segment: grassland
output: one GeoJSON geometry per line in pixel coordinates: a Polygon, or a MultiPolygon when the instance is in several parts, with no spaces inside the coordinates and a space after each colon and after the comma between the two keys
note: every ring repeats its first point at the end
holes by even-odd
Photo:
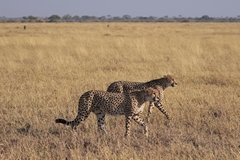
{"type": "MultiPolygon", "coordinates": [[[[0,135],[0,159],[92,159],[199,159],[240,159],[240,37],[239,23],[86,23],[30,24],[14,23],[12,24],[0,24],[0,135]],[[105,90],[110,83],[117,80],[140,81],[146,81],[161,77],[166,74],[173,74],[178,82],[177,88],[168,88],[165,92],[164,107],[174,119],[169,122],[161,112],[155,109],[148,124],[149,130],[149,138],[144,137],[142,128],[133,123],[131,135],[128,139],[124,138],[125,121],[123,116],[115,117],[108,116],[106,125],[107,135],[101,135],[97,130],[96,119],[93,114],[73,133],[69,127],[54,123],[55,118],[64,118],[70,120],[74,119],[77,113],[77,105],[79,97],[85,92],[92,89],[105,90]],[[27,29],[23,30],[25,24],[27,29]]],[[[142,117],[146,116],[147,108],[142,117]]]]}

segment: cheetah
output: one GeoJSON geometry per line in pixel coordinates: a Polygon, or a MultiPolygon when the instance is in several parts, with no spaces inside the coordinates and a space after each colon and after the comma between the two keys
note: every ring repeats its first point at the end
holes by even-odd
{"type": "Polygon", "coordinates": [[[156,89],[150,88],[146,88],[148,89],[136,90],[132,91],[126,94],[120,93],[113,93],[104,91],[92,90],[84,93],[80,98],[78,108],[78,114],[73,121],[69,121],[62,119],[56,119],[55,122],[64,124],[70,126],[74,129],[82,122],[86,120],[91,112],[92,112],[96,115],[98,123],[98,130],[102,132],[102,133],[106,133],[104,125],[105,123],[105,115],[108,114],[115,116],[120,115],[125,115],[126,119],[126,131],[125,136],[129,136],[130,132],[130,124],[132,119],[144,128],[144,135],[148,136],[148,129],[144,122],[140,117],[139,114],[143,112],[144,107],[144,103],[148,101],[157,103],[160,100],[159,93],[156,89]]]}
{"type": "Polygon", "coordinates": [[[140,89],[138,90],[144,89],[150,87],[154,88],[158,90],[161,98],[159,102],[158,103],[150,102],[149,104],[147,116],[146,118],[147,122],[149,122],[151,113],[152,113],[154,106],[154,105],[165,115],[167,119],[170,119],[170,115],[167,112],[163,107],[162,103],[163,97],[163,92],[166,88],[170,86],[174,87],[177,86],[177,83],[175,79],[172,75],[166,75],[162,77],[163,78],[153,80],[146,82],[137,82],[121,81],[117,81],[110,84],[107,90],[109,92],[122,93],[126,93],[130,91],[136,89],[140,89]]]}

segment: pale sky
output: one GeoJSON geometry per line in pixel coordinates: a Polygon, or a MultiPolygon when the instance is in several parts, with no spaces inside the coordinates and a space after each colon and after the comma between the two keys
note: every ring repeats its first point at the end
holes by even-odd
{"type": "Polygon", "coordinates": [[[177,18],[180,14],[183,17],[200,17],[204,15],[207,15],[211,17],[237,17],[240,13],[240,0],[1,0],[0,5],[0,17],[3,16],[11,18],[12,17],[20,17],[32,15],[33,16],[44,17],[48,17],[54,14],[61,16],[68,14],[72,16],[78,15],[80,17],[84,15],[93,16],[97,16],[97,17],[110,15],[112,16],[117,16],[121,17],[126,14],[132,17],[143,16],[151,16],[162,17],[167,16],[171,17],[176,16],[177,18]]]}

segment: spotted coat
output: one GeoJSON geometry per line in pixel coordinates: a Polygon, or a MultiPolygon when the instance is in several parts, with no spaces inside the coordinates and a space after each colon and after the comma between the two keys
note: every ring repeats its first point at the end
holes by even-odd
{"type": "Polygon", "coordinates": [[[160,101],[158,103],[150,102],[149,104],[147,118],[146,116],[147,121],[149,121],[151,113],[152,113],[154,106],[154,105],[165,115],[167,119],[170,119],[170,115],[167,112],[163,107],[162,102],[164,95],[164,93],[163,95],[165,89],[170,86],[174,87],[178,84],[177,83],[175,79],[172,75],[166,75],[159,79],[152,80],[147,82],[137,82],[121,81],[117,81],[110,84],[107,90],[108,92],[121,93],[127,93],[131,91],[131,90],[140,89],[145,89],[149,87],[151,87],[157,89],[159,92],[160,97],[160,101]]]}
{"type": "Polygon", "coordinates": [[[108,114],[115,116],[120,115],[125,115],[126,119],[126,131],[125,136],[128,136],[130,132],[130,124],[132,119],[144,128],[144,134],[148,135],[148,131],[147,127],[144,122],[140,117],[139,114],[143,111],[144,107],[144,103],[148,101],[155,102],[159,101],[159,93],[156,89],[150,88],[141,90],[136,90],[126,94],[120,93],[114,93],[102,91],[92,90],[85,93],[80,97],[78,108],[78,114],[76,118],[72,121],[68,121],[63,119],[56,119],[55,122],[60,123],[71,126],[74,129],[82,122],[86,120],[91,112],[92,112],[96,115],[98,123],[98,129],[104,133],[106,133],[104,128],[105,120],[105,115],[108,114]]]}

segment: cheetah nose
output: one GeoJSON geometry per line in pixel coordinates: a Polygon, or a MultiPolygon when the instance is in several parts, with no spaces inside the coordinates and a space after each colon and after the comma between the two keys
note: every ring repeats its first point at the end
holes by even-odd
{"type": "Polygon", "coordinates": [[[172,83],[172,85],[170,86],[174,87],[178,84],[176,83],[172,83]]]}

